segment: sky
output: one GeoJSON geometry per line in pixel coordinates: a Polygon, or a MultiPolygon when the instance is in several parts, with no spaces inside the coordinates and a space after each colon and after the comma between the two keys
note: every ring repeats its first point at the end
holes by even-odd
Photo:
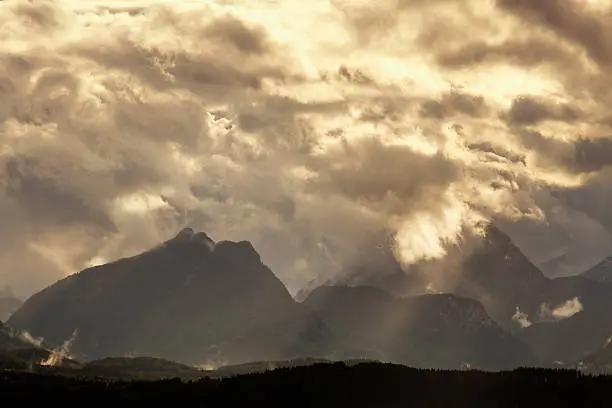
{"type": "Polygon", "coordinates": [[[266,262],[293,293],[312,280],[332,276],[367,255],[370,242],[381,235],[403,265],[445,256],[445,247],[487,220],[500,224],[531,259],[550,276],[579,273],[612,253],[612,120],[608,73],[612,60],[612,2],[605,0],[376,0],[241,0],[193,1],[6,0],[0,3],[0,276],[22,297],[80,269],[144,251],[187,226],[207,232],[214,240],[250,240],[266,262]]]}

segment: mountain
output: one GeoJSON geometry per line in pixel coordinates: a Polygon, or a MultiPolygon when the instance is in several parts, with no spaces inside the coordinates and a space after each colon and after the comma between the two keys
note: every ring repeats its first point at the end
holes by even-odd
{"type": "Polygon", "coordinates": [[[16,297],[10,287],[6,285],[6,287],[0,290],[0,321],[7,321],[14,311],[18,309],[23,303],[21,300],[16,297]]]}
{"type": "Polygon", "coordinates": [[[400,299],[395,298],[386,292],[372,287],[324,286],[314,290],[304,301],[305,305],[319,314],[345,342],[351,342],[354,348],[368,350],[370,357],[425,368],[457,369],[463,367],[497,370],[510,368],[533,363],[533,356],[528,347],[515,339],[490,318],[481,304],[476,301],[448,294],[432,294],[400,299]]]}
{"type": "Polygon", "coordinates": [[[88,269],[68,277],[32,296],[8,321],[11,326],[43,337],[50,344],[57,345],[67,340],[76,331],[72,351],[83,360],[115,356],[153,356],[190,364],[222,363],[229,364],[251,361],[291,359],[301,357],[332,357],[338,348],[328,327],[295,302],[282,283],[262,261],[250,242],[223,241],[216,243],[204,233],[196,233],[187,227],[172,239],[139,255],[88,269]]]}
{"type": "Polygon", "coordinates": [[[450,293],[475,300],[482,304],[491,318],[531,347],[540,361],[547,364],[557,361],[575,361],[595,352],[612,333],[612,321],[609,317],[609,312],[612,308],[612,286],[579,276],[549,279],[529,260],[504,232],[491,225],[486,228],[482,237],[477,237],[448,248],[448,256],[444,260],[431,262],[426,268],[414,267],[404,272],[399,265],[387,267],[388,272],[365,273],[361,272],[344,279],[344,283],[376,286],[388,291],[397,297],[413,296],[430,292],[450,293]]]}
{"type": "Polygon", "coordinates": [[[592,268],[582,273],[580,276],[600,282],[607,283],[612,283],[612,256],[610,256],[592,268]]]}

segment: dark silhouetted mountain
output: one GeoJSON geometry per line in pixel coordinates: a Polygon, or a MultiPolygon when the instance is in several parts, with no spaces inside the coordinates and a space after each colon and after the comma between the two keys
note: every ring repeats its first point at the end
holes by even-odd
{"type": "Polygon", "coordinates": [[[534,313],[531,318],[535,323],[519,332],[518,336],[533,347],[536,352],[545,362],[558,361],[569,363],[584,358],[600,349],[602,344],[612,335],[612,319],[610,319],[610,310],[612,310],[612,286],[576,276],[570,277],[558,278],[551,280],[550,286],[540,300],[545,303],[547,299],[559,299],[555,302],[548,303],[554,307],[541,305],[539,313],[534,313]],[[562,299],[574,299],[578,301],[582,310],[572,315],[573,312],[568,313],[567,318],[563,316],[563,303],[562,299]],[[557,317],[551,316],[550,310],[556,306],[561,313],[557,317]]]}
{"type": "Polygon", "coordinates": [[[549,279],[531,262],[503,231],[490,225],[482,238],[475,237],[449,249],[448,257],[440,262],[437,272],[416,268],[404,272],[399,265],[391,268],[391,273],[370,273],[364,281],[361,273],[350,279],[345,279],[350,285],[355,282],[379,287],[388,291],[397,297],[413,296],[431,291],[450,293],[479,301],[493,320],[531,346],[540,361],[546,363],[557,361],[571,362],[583,358],[599,349],[601,345],[612,333],[612,319],[608,316],[612,306],[612,286],[578,276],[549,279]],[[583,308],[573,316],[552,316],[552,310],[575,298],[583,308]],[[517,309],[526,315],[522,325],[529,326],[523,329],[516,319],[517,309]]]}
{"type": "Polygon", "coordinates": [[[469,257],[463,268],[462,279],[456,289],[456,293],[476,299],[482,302],[494,318],[511,329],[509,319],[518,308],[527,315],[531,325],[523,329],[515,323],[514,327],[520,338],[531,346],[543,362],[559,361],[568,362],[582,358],[596,350],[612,333],[612,321],[609,316],[609,312],[612,308],[612,286],[593,281],[579,276],[563,277],[548,280],[500,230],[489,229],[486,244],[469,257]],[[573,312],[563,309],[562,305],[573,302],[581,306],[573,312]]]}
{"type": "Polygon", "coordinates": [[[605,259],[601,262],[590,269],[582,273],[580,276],[597,281],[605,283],[612,283],[612,256],[605,259]]]}
{"type": "Polygon", "coordinates": [[[184,229],[174,238],[151,250],[136,256],[88,269],[64,279],[32,296],[8,321],[11,326],[44,337],[45,341],[54,345],[62,343],[78,330],[73,346],[74,355],[87,359],[126,355],[141,356],[154,356],[191,364],[216,362],[225,364],[264,360],[281,360],[302,357],[329,357],[336,346],[329,330],[321,321],[309,315],[303,307],[295,302],[279,279],[263,263],[250,242],[213,242],[206,234],[184,229]]]}
{"type": "Polygon", "coordinates": [[[481,304],[476,301],[448,294],[438,295],[433,294],[397,299],[382,290],[371,287],[324,286],[314,290],[303,303],[320,315],[345,342],[352,342],[353,347],[369,351],[369,356],[385,361],[393,361],[416,367],[428,367],[450,369],[469,367],[495,370],[516,367],[534,362],[533,356],[528,347],[515,339],[490,318],[481,304]]]}

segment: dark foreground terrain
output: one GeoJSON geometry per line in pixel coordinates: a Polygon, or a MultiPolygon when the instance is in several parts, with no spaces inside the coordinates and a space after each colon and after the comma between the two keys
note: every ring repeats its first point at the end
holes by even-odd
{"type": "Polygon", "coordinates": [[[509,372],[489,373],[474,371],[437,371],[419,370],[390,364],[366,363],[349,366],[342,363],[335,363],[289,368],[282,368],[263,373],[243,375],[222,379],[203,378],[189,383],[174,379],[153,382],[133,381],[83,380],[61,376],[46,375],[15,371],[0,371],[0,394],[3,404],[18,403],[82,403],[98,406],[145,406],[152,405],[205,407],[230,406],[257,407],[319,407],[323,406],[346,407],[536,407],[612,407],[612,378],[603,376],[596,377],[583,375],[577,372],[534,369],[522,369],[509,372]]]}

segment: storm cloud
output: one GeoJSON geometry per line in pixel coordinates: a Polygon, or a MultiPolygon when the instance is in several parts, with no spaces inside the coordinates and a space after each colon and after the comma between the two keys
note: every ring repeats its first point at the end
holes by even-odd
{"type": "Polygon", "coordinates": [[[237,1],[8,1],[0,2],[0,265],[15,291],[24,296],[65,275],[90,265],[138,253],[188,225],[219,239],[250,239],[264,259],[293,292],[314,279],[329,277],[354,261],[374,236],[391,234],[394,254],[403,264],[444,256],[444,246],[485,219],[503,220],[520,246],[530,247],[534,228],[545,237],[552,224],[571,235],[554,233],[548,246],[532,256],[543,263],[563,248],[572,248],[593,235],[601,245],[582,252],[572,265],[580,265],[608,254],[612,225],[607,214],[594,206],[609,184],[612,151],[607,107],[612,100],[602,88],[611,53],[609,16],[594,2],[538,2],[501,0],[483,5],[481,1],[383,1],[373,9],[367,2],[237,1]],[[588,217],[594,228],[574,228],[579,217],[588,217]],[[582,190],[596,198],[577,203],[582,190]],[[552,211],[564,207],[565,219],[552,211]]]}

